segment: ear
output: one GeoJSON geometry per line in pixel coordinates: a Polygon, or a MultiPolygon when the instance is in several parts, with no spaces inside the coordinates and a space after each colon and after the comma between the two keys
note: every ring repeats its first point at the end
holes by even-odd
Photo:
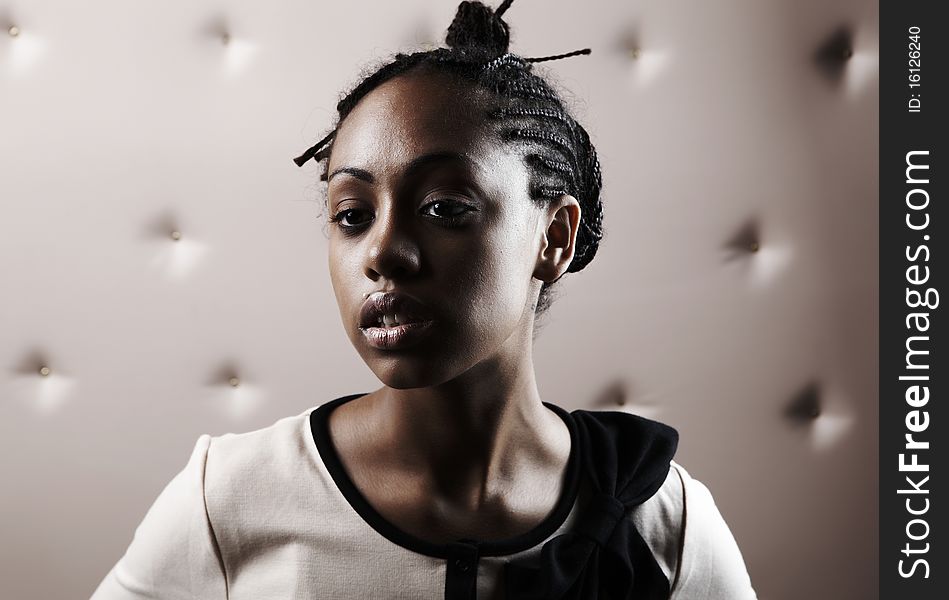
{"type": "Polygon", "coordinates": [[[546,282],[554,282],[566,272],[575,254],[575,246],[581,215],[580,203],[571,195],[562,195],[550,203],[543,212],[541,223],[543,228],[537,262],[532,276],[546,282]]]}

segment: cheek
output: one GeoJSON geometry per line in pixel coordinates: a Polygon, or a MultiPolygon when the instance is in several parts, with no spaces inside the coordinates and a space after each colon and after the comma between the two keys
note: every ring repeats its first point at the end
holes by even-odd
{"type": "Polygon", "coordinates": [[[344,319],[354,299],[352,297],[355,292],[351,291],[353,285],[356,266],[353,261],[351,253],[342,252],[338,245],[331,241],[328,248],[328,271],[338,305],[344,319]]]}
{"type": "Polygon", "coordinates": [[[455,270],[456,276],[465,280],[456,282],[465,298],[466,313],[483,328],[503,330],[508,330],[521,320],[528,300],[531,278],[534,266],[532,244],[526,227],[499,227],[478,238],[475,247],[466,249],[457,259],[471,265],[469,269],[455,270]]]}

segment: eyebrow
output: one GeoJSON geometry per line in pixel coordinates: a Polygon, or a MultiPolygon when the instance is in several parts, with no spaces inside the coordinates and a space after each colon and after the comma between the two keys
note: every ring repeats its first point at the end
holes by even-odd
{"type": "MultiPolygon", "coordinates": [[[[403,177],[409,177],[426,167],[436,163],[449,162],[458,162],[479,169],[481,167],[466,155],[451,151],[437,151],[414,158],[404,169],[403,177]]],[[[347,174],[371,184],[375,182],[374,176],[367,170],[356,167],[338,167],[327,177],[327,183],[338,174],[347,174]]]]}
{"type": "Polygon", "coordinates": [[[369,183],[374,183],[374,176],[366,170],[354,167],[341,167],[334,170],[327,178],[327,182],[331,181],[336,175],[345,173],[369,183]]]}

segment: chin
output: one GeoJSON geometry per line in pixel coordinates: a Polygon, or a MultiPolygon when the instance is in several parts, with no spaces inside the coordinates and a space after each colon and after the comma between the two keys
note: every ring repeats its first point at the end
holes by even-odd
{"type": "Polygon", "coordinates": [[[389,388],[398,389],[409,389],[431,387],[444,383],[453,377],[453,373],[449,372],[444,362],[436,362],[429,358],[415,357],[392,357],[374,357],[366,363],[380,381],[389,388]]]}
{"type": "Polygon", "coordinates": [[[387,370],[384,372],[375,372],[378,379],[386,386],[393,389],[411,389],[431,387],[441,382],[438,380],[426,377],[422,377],[415,373],[409,373],[387,370]]]}

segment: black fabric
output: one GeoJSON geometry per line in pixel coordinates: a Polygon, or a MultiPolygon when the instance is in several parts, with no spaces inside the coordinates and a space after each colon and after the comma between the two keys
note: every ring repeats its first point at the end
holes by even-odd
{"type": "Polygon", "coordinates": [[[506,599],[513,600],[639,600],[668,599],[671,586],[644,540],[626,515],[628,511],[654,495],[666,480],[678,441],[678,431],[664,424],[626,413],[612,412],[594,412],[578,410],[572,413],[579,430],[585,472],[595,493],[573,529],[548,541],[542,548],[539,566],[511,562],[505,568],[506,599]]]}
{"type": "Polygon", "coordinates": [[[448,552],[446,568],[445,595],[445,600],[476,600],[477,592],[477,582],[479,555],[479,550],[477,544],[466,540],[448,545],[448,552]]]}

